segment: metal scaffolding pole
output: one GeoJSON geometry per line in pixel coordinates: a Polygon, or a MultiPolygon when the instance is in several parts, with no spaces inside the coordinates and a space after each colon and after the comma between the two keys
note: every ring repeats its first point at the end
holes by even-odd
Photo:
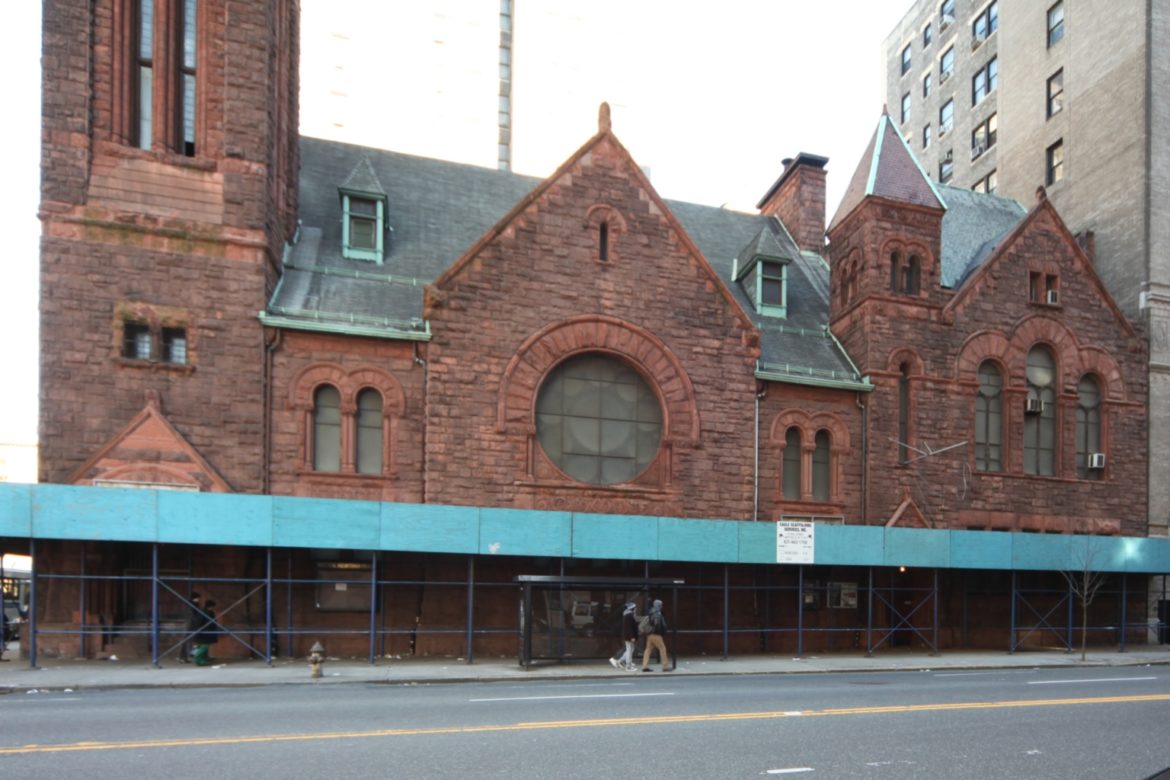
{"type": "Polygon", "coordinates": [[[1016,648],[1017,598],[1017,581],[1018,573],[1013,569],[1011,579],[1011,597],[1009,649],[1009,654],[1014,654],[1016,648]]]}
{"type": "Polygon", "coordinates": [[[1126,653],[1127,608],[1127,579],[1124,573],[1121,576],[1121,583],[1122,587],[1121,596],[1121,618],[1120,623],[1121,631],[1119,652],[1126,653]]]}
{"type": "Polygon", "coordinates": [[[370,603],[369,612],[369,665],[376,665],[377,613],[378,564],[378,554],[375,550],[371,557],[370,603]]]}
{"type": "Polygon", "coordinates": [[[466,648],[467,664],[473,663],[474,606],[474,591],[475,557],[469,554],[468,559],[467,609],[466,648]]]}
{"type": "Polygon", "coordinates": [[[804,589],[803,565],[798,565],[797,613],[797,657],[803,657],[803,615],[804,597],[803,593],[804,589]]]}
{"type": "Polygon", "coordinates": [[[151,663],[154,668],[159,668],[159,595],[158,591],[159,573],[158,543],[153,543],[151,547],[152,551],[151,608],[151,663]]]}
{"type": "Polygon", "coordinates": [[[266,595],[265,600],[266,622],[266,645],[265,660],[267,665],[271,667],[273,655],[272,650],[274,634],[272,615],[273,615],[273,568],[272,547],[266,547],[266,595]]]}
{"type": "Polygon", "coordinates": [[[940,654],[938,641],[939,629],[939,579],[938,570],[936,567],[933,571],[933,591],[932,595],[933,607],[933,642],[932,655],[937,656],[940,654]]]}
{"type": "Polygon", "coordinates": [[[80,570],[81,578],[79,588],[79,621],[80,625],[79,640],[79,658],[86,658],[87,645],[85,628],[87,620],[86,609],[86,585],[87,581],[86,574],[86,551],[85,544],[83,541],[80,546],[80,570]]]}
{"type": "Polygon", "coordinates": [[[873,601],[873,568],[871,565],[868,570],[867,609],[866,636],[867,657],[872,657],[873,652],[872,641],[873,601]]]}
{"type": "Polygon", "coordinates": [[[723,567],[723,643],[722,660],[727,660],[729,653],[729,571],[727,563],[723,567]]]}
{"type": "Polygon", "coordinates": [[[36,544],[35,538],[30,538],[29,544],[30,554],[30,604],[29,609],[30,651],[30,668],[37,668],[37,567],[36,544]]]}
{"type": "Polygon", "coordinates": [[[1071,579],[1067,584],[1068,603],[1067,610],[1067,640],[1066,642],[1067,652],[1072,652],[1073,646],[1074,607],[1075,596],[1071,579]]]}

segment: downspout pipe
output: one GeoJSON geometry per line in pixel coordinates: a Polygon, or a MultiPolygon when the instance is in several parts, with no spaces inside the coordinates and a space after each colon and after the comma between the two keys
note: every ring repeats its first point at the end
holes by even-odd
{"type": "Polygon", "coordinates": [[[429,426],[426,408],[429,396],[429,370],[428,361],[421,356],[419,342],[413,342],[413,363],[419,365],[423,371],[423,385],[422,400],[423,398],[421,449],[421,494],[420,503],[427,503],[427,476],[428,472],[427,453],[427,431],[429,426]]]}
{"type": "Polygon", "coordinates": [[[760,403],[767,393],[767,383],[757,381],[757,392],[755,393],[754,410],[754,451],[753,474],[753,521],[758,521],[759,505],[759,478],[760,456],[760,403]]]}

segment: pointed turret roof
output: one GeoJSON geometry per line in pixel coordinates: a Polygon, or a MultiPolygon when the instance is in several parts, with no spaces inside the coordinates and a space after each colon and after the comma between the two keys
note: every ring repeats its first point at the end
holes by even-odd
{"type": "Polygon", "coordinates": [[[946,203],[917,161],[908,145],[887,113],[883,111],[881,118],[829,226],[830,230],[845,218],[869,195],[923,206],[946,209],[946,203]]]}

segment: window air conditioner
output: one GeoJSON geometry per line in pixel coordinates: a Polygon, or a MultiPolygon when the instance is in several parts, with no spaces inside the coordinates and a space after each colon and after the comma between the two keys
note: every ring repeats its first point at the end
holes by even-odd
{"type": "Polygon", "coordinates": [[[1039,414],[1043,413],[1044,403],[1041,398],[1030,397],[1026,399],[1025,413],[1030,414],[1039,414]]]}
{"type": "Polygon", "coordinates": [[[1059,302],[1059,295],[1057,290],[1053,289],[1047,291],[1046,300],[1048,305],[1057,305],[1059,302]]]}
{"type": "Polygon", "coordinates": [[[951,74],[951,71],[942,71],[940,75],[940,84],[945,83],[949,78],[951,74]]]}
{"type": "Polygon", "coordinates": [[[972,148],[971,158],[976,159],[984,153],[985,149],[985,145],[982,143],[976,143],[972,148]]]}
{"type": "Polygon", "coordinates": [[[1088,469],[1104,469],[1106,462],[1106,455],[1103,453],[1090,453],[1088,457],[1088,469]]]}
{"type": "Polygon", "coordinates": [[[955,23],[955,17],[949,14],[941,16],[940,27],[940,31],[945,30],[955,23]]]}
{"type": "Polygon", "coordinates": [[[953,162],[953,149],[948,149],[943,156],[943,160],[946,162],[953,162]]]}
{"type": "Polygon", "coordinates": [[[940,125],[938,133],[938,138],[943,138],[947,133],[949,128],[945,125],[940,125]]]}
{"type": "Polygon", "coordinates": [[[972,39],[971,49],[972,51],[977,50],[981,45],[985,39],[980,37],[976,37],[972,39]]]}

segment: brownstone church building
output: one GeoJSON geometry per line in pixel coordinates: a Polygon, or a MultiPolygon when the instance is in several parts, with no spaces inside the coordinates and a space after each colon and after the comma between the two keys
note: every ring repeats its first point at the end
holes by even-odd
{"type": "MultiPolygon", "coordinates": [[[[274,619],[260,632],[263,599],[245,583],[267,580],[289,651],[304,652],[310,625],[326,630],[379,623],[378,652],[514,652],[516,574],[685,579],[676,617],[683,651],[731,649],[787,649],[792,610],[810,608],[801,626],[866,626],[832,584],[878,589],[844,534],[851,526],[931,531],[951,545],[1030,534],[1146,537],[1146,343],[1105,292],[1088,253],[1043,195],[1029,205],[930,182],[889,117],[881,116],[841,204],[826,226],[825,158],[805,153],[788,160],[753,214],[663,200],[620,142],[603,104],[597,130],[545,180],[297,135],[297,3],[293,0],[52,0],[45,5],[40,480],[65,485],[167,491],[293,498],[302,531],[277,518],[264,542],[241,542],[252,504],[193,504],[183,525],[206,540],[63,534],[39,543],[43,652],[74,652],[77,634],[87,655],[149,623],[166,631],[193,587],[243,605],[221,619],[265,653],[274,619]],[[838,536],[843,564],[802,568],[705,553],[709,529],[805,521],[838,536]],[[493,517],[576,518],[593,517],[561,556],[522,552],[530,532],[483,530],[493,517]],[[373,567],[376,597],[332,612],[314,584],[373,567]],[[471,550],[438,510],[476,509],[481,544],[471,550]],[[388,533],[385,519],[431,506],[409,544],[388,533]],[[383,518],[381,542],[365,545],[348,539],[371,505],[383,518]],[[638,551],[645,518],[657,519],[654,556],[638,551]],[[151,605],[145,576],[171,583],[151,605]],[[753,593],[717,604],[720,586],[753,593]],[[284,590],[272,591],[273,547],[284,590]]],[[[931,577],[879,567],[880,588],[928,591],[942,617],[940,644],[1006,646],[1008,602],[1017,599],[1016,573],[953,560],[931,577]]],[[[891,598],[884,623],[925,639],[924,614],[902,615],[891,598]]],[[[1144,619],[1145,582],[1134,579],[1125,618],[1144,619]]],[[[365,640],[340,637],[335,647],[365,653],[365,640]]],[[[826,629],[816,645],[855,647],[826,629]]],[[[1053,572],[1021,565],[1046,584],[1063,583],[1053,572]]]]}

